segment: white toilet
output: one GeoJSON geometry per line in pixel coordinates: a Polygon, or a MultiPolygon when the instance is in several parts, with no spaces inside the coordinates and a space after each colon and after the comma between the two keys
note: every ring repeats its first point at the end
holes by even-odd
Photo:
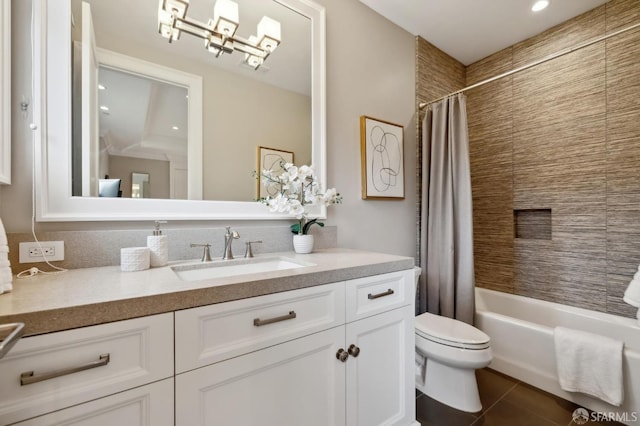
{"type": "MultiPolygon", "coordinates": [[[[426,358],[426,366],[423,375],[416,375],[416,388],[428,396],[442,403],[462,411],[471,412],[477,412],[482,409],[475,374],[475,369],[487,367],[492,359],[489,336],[480,330],[468,324],[457,320],[428,313],[423,313],[415,318],[415,341],[417,353],[426,358]]],[[[420,271],[416,267],[416,287],[420,271]]]]}

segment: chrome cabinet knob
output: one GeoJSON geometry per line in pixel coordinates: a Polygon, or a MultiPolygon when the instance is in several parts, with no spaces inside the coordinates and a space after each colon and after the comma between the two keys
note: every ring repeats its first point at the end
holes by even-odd
{"type": "Polygon", "coordinates": [[[336,354],[336,358],[342,362],[346,362],[347,359],[349,355],[344,349],[340,348],[337,352],[336,354]]]}
{"type": "Polygon", "coordinates": [[[358,356],[360,352],[360,348],[355,345],[356,344],[351,344],[348,349],[348,354],[354,357],[358,357],[358,356]]]}

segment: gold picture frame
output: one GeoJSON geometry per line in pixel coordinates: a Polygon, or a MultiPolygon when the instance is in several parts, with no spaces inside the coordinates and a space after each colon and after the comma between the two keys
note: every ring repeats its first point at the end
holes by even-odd
{"type": "Polygon", "coordinates": [[[404,129],[401,125],[362,115],[360,119],[361,157],[362,199],[374,199],[399,200],[405,198],[404,191],[404,129]]]}
{"type": "Polygon", "coordinates": [[[282,171],[281,166],[283,160],[286,163],[293,163],[294,159],[294,153],[290,151],[260,146],[257,149],[258,158],[257,171],[258,175],[257,184],[257,198],[260,199],[276,195],[269,187],[262,184],[261,174],[264,169],[271,170],[275,172],[282,171]]]}

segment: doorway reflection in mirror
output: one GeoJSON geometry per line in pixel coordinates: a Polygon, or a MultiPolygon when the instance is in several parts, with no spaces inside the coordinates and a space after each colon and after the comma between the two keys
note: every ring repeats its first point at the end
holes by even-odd
{"type": "Polygon", "coordinates": [[[150,177],[148,173],[139,173],[133,172],[131,180],[131,198],[150,198],[150,177]]]}

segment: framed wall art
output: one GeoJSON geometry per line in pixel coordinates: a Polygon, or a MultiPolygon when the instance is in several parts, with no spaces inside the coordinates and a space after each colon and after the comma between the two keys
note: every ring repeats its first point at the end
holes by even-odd
{"type": "MultiPolygon", "coordinates": [[[[257,170],[259,177],[261,174],[262,170],[271,170],[277,173],[282,171],[282,162],[287,163],[293,163],[294,159],[294,152],[259,146],[258,147],[258,159],[257,170]]],[[[263,185],[262,179],[260,178],[257,181],[257,192],[258,198],[264,198],[268,196],[275,196],[277,192],[275,188],[271,188],[267,185],[263,185]]]]}
{"type": "Polygon", "coordinates": [[[403,154],[404,146],[404,128],[400,125],[366,116],[360,116],[361,149],[362,199],[404,199],[404,158],[403,154]]]}

